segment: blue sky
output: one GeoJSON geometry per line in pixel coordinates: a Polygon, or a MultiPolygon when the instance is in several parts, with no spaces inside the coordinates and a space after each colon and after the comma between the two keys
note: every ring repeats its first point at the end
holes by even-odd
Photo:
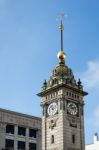
{"type": "Polygon", "coordinates": [[[94,132],[99,132],[99,1],[97,0],[49,0],[51,1],[45,0],[0,0],[0,107],[24,113],[27,113],[32,115],[41,116],[40,98],[35,95],[41,90],[41,87],[44,79],[48,79],[51,73],[52,69],[56,66],[58,62],[57,57],[57,53],[60,49],[60,35],[58,27],[59,25],[59,20],[56,19],[59,13],[63,11],[67,14],[68,18],[64,19],[64,24],[65,28],[64,33],[64,50],[67,54],[67,60],[66,62],[70,68],[71,67],[77,79],[79,76],[82,80],[85,88],[89,94],[85,99],[85,123],[86,143],[91,143],[93,140],[93,136],[94,132]]]}

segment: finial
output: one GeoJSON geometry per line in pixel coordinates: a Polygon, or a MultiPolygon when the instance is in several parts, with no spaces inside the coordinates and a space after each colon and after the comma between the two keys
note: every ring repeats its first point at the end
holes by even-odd
{"type": "Polygon", "coordinates": [[[65,64],[65,59],[66,55],[64,51],[63,50],[63,32],[64,28],[63,23],[62,21],[64,17],[64,13],[61,13],[59,16],[60,20],[60,24],[59,28],[61,32],[61,49],[58,53],[57,57],[58,57],[60,65],[61,64],[65,64]]]}
{"type": "Polygon", "coordinates": [[[47,84],[46,80],[45,79],[43,85],[46,86],[47,84]]]}
{"type": "Polygon", "coordinates": [[[47,86],[47,82],[48,81],[44,80],[43,84],[43,88],[42,86],[43,90],[45,90],[47,86]]]}
{"type": "Polygon", "coordinates": [[[59,51],[57,55],[57,56],[59,60],[60,65],[61,64],[65,64],[65,59],[66,55],[64,51],[59,51]]]}
{"type": "Polygon", "coordinates": [[[77,84],[78,82],[78,88],[81,89],[83,88],[82,83],[80,79],[79,78],[77,84]]]}

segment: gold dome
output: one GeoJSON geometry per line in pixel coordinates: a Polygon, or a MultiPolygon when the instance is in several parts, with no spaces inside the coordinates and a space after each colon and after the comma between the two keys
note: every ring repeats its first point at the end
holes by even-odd
{"type": "Polygon", "coordinates": [[[66,55],[64,51],[59,51],[57,55],[57,56],[60,61],[65,61],[66,55]]]}

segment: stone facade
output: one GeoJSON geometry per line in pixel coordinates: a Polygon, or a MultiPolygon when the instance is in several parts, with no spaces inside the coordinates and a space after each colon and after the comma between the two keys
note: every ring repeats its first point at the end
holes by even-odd
{"type": "MultiPolygon", "coordinates": [[[[28,115],[23,114],[11,111],[3,109],[0,109],[0,150],[2,150],[6,148],[9,148],[6,150],[18,150],[18,141],[23,142],[25,143],[25,147],[24,150],[36,150],[41,150],[41,118],[35,117],[28,115]],[[13,149],[6,147],[6,141],[13,141],[14,143],[13,149]],[[31,147],[30,149],[29,146],[30,143],[33,143],[35,148],[33,149],[31,145],[31,147]],[[21,130],[22,128],[24,132],[24,136],[23,133],[21,136],[20,132],[22,132],[21,130]],[[34,131],[35,137],[32,136],[32,135],[34,131]],[[17,130],[21,129],[20,130],[20,131],[17,130]],[[29,132],[32,131],[31,133],[29,132]],[[13,129],[13,133],[12,131],[13,129]]],[[[8,144],[9,146],[9,143],[8,144]]]]}
{"type": "Polygon", "coordinates": [[[44,82],[43,89],[38,95],[43,99],[41,99],[42,113],[42,150],[85,150],[84,129],[84,102],[83,97],[88,94],[87,93],[83,91],[83,87],[80,80],[76,81],[73,74],[72,70],[66,65],[65,66],[65,61],[64,61],[60,59],[58,66],[52,71],[52,74],[49,80],[44,82]]]}
{"type": "Polygon", "coordinates": [[[65,88],[66,87],[60,87],[62,88],[57,88],[54,90],[53,90],[51,94],[55,96],[52,98],[46,99],[45,97],[51,97],[52,96],[48,96],[49,94],[50,93],[46,93],[46,96],[44,97],[42,98],[42,102],[41,104],[43,108],[42,127],[42,150],[80,150],[84,150],[85,143],[84,140],[84,122],[83,107],[84,103],[83,102],[83,98],[82,94],[76,92],[65,88]],[[78,115],[75,116],[68,114],[67,109],[68,102],[72,102],[77,104],[78,110],[78,115]],[[57,108],[58,106],[57,112],[55,115],[51,115],[51,117],[48,113],[48,108],[50,105],[50,104],[54,102],[57,103],[57,108]],[[74,98],[73,99],[72,94],[76,95],[76,98],[74,98]],[[52,136],[54,136],[54,142],[52,142],[52,136]],[[68,96],[67,97],[67,93],[72,93],[68,96]],[[73,135],[75,139],[74,139],[75,141],[73,143],[73,135]],[[54,94],[55,93],[57,94],[54,94]]]}
{"type": "Polygon", "coordinates": [[[65,63],[66,54],[63,50],[63,32],[64,28],[61,20],[60,28],[61,34],[61,51],[59,51],[58,55],[59,63],[53,70],[49,80],[47,81],[45,80],[44,82],[42,91],[37,95],[41,97],[42,115],[42,150],[85,150],[84,129],[84,102],[83,97],[87,95],[87,94],[84,90],[83,92],[83,87],[81,82],[80,79],[76,81],[72,71],[65,63]]]}

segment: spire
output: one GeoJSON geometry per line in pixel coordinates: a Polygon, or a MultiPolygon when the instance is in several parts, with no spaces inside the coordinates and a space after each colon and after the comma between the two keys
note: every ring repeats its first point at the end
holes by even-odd
{"type": "Polygon", "coordinates": [[[60,16],[60,26],[59,27],[61,35],[61,49],[58,53],[57,57],[58,57],[60,65],[61,64],[65,64],[65,59],[66,55],[64,51],[63,50],[63,32],[64,28],[62,20],[63,20],[64,14],[65,13],[61,13],[60,16]]]}
{"type": "Polygon", "coordinates": [[[60,13],[60,24],[59,28],[61,32],[61,51],[63,51],[63,33],[64,27],[62,21],[62,20],[64,16],[63,12],[61,15],[60,13]]]}

